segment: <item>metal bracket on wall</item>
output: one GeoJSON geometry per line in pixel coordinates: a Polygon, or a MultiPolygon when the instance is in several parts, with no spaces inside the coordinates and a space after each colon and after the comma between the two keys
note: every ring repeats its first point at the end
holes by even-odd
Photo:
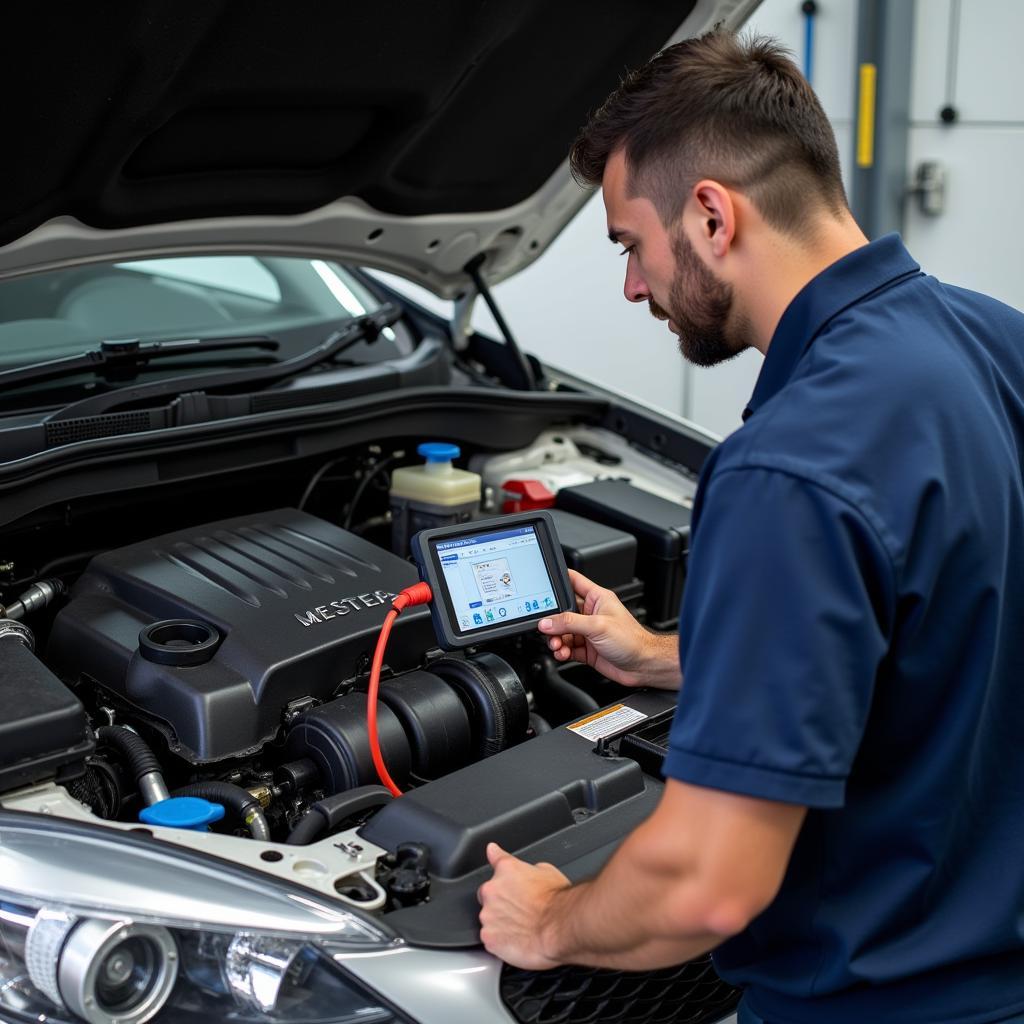
{"type": "Polygon", "coordinates": [[[913,179],[907,191],[908,195],[916,198],[918,207],[921,213],[928,216],[938,216],[945,211],[947,175],[946,167],[938,161],[922,161],[916,166],[913,179]]]}

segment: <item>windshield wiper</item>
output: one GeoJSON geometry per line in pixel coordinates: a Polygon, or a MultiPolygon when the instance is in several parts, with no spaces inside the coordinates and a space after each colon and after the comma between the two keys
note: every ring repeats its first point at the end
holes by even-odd
{"type": "MultiPolygon", "coordinates": [[[[88,397],[74,402],[47,417],[46,423],[85,416],[99,415],[119,406],[187,392],[239,387],[257,382],[264,384],[284,380],[335,358],[359,342],[373,343],[383,330],[396,322],[401,316],[401,309],[388,303],[372,313],[355,318],[315,347],[297,356],[269,366],[216,371],[208,373],[193,373],[134,386],[125,386],[113,391],[88,397]]],[[[0,375],[0,388],[4,379],[0,375]]]]}
{"type": "Polygon", "coordinates": [[[147,342],[136,339],[102,341],[98,348],[73,355],[16,367],[0,371],[0,389],[18,384],[39,382],[73,375],[82,371],[126,370],[144,365],[154,360],[198,352],[224,351],[240,348],[253,348],[275,352],[280,346],[276,340],[262,335],[207,339],[196,338],[188,339],[159,340],[147,342]]]}

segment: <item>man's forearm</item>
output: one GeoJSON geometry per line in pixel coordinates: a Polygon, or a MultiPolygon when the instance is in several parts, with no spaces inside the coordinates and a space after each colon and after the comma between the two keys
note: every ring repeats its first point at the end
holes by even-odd
{"type": "Polygon", "coordinates": [[[556,961],[622,969],[647,969],[675,964],[702,954],[718,945],[726,936],[709,931],[706,926],[707,893],[695,872],[684,865],[661,862],[644,851],[643,825],[619,849],[597,879],[555,892],[542,925],[540,941],[544,955],[556,961]]]}
{"type": "Polygon", "coordinates": [[[669,690],[678,690],[683,682],[679,655],[679,634],[668,634],[656,633],[648,630],[648,656],[645,674],[645,683],[652,687],[669,690]]]}
{"type": "Polygon", "coordinates": [[[542,970],[569,962],[622,969],[656,968],[696,957],[746,928],[776,897],[807,810],[803,806],[783,804],[690,785],[670,778],[656,810],[626,839],[594,881],[574,886],[553,864],[527,864],[491,842],[486,851],[495,876],[481,886],[481,939],[488,951],[522,968],[542,970]]]}
{"type": "Polygon", "coordinates": [[[644,907],[619,908],[617,918],[612,917],[613,911],[600,905],[602,898],[600,892],[594,892],[595,882],[584,882],[558,893],[552,902],[551,923],[544,929],[541,939],[544,954],[559,962],[622,970],[647,970],[676,965],[704,954],[724,940],[721,935],[700,931],[668,938],[639,934],[635,925],[643,919],[644,907]],[[596,929],[592,926],[595,915],[609,918],[596,929]]]}

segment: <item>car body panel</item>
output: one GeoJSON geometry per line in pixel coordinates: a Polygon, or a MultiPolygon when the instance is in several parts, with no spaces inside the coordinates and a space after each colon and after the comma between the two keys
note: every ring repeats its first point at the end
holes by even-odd
{"type": "MultiPolygon", "coordinates": [[[[417,205],[435,204],[440,181],[421,186],[418,198],[396,191],[382,197],[367,185],[366,194],[332,192],[331,175],[321,180],[303,167],[260,170],[220,168],[205,181],[194,164],[164,173],[159,165],[137,180],[131,179],[130,162],[149,136],[178,114],[199,104],[194,87],[183,85],[163,96],[158,114],[126,104],[120,115],[139,120],[119,151],[104,155],[101,146],[114,144],[103,137],[93,144],[101,150],[94,158],[86,147],[86,170],[72,188],[62,180],[47,194],[9,205],[6,218],[0,208],[0,277],[102,259],[126,260],[165,255],[233,252],[316,255],[396,272],[444,297],[452,298],[468,286],[463,268],[469,259],[485,252],[487,277],[493,284],[521,270],[542,254],[589,196],[572,181],[565,156],[573,128],[559,128],[547,146],[551,163],[536,183],[509,190],[494,176],[495,199],[484,190],[464,189],[444,202],[448,209],[417,213],[417,205]],[[269,183],[275,177],[287,182],[277,194],[269,183]],[[262,193],[254,182],[265,179],[269,182],[262,193]]],[[[686,20],[636,54],[645,57],[653,47],[703,32],[718,23],[739,27],[760,0],[699,0],[682,6],[686,20]]],[[[603,5],[601,32],[636,32],[646,13],[628,3],[603,5]]],[[[500,56],[501,66],[532,62],[534,37],[526,30],[520,39],[512,32],[500,56]]],[[[587,21],[599,14],[592,4],[581,3],[558,23],[576,18],[582,34],[587,21]]],[[[298,65],[292,69],[291,91],[312,106],[309,90],[298,65]]],[[[595,83],[594,103],[616,82],[621,66],[595,83]]],[[[441,137],[456,142],[469,128],[455,116],[441,137]]],[[[545,20],[544,5],[534,5],[525,26],[535,33],[545,20]]],[[[209,63],[214,58],[202,51],[203,36],[189,31],[186,44],[209,63]]],[[[516,91],[495,69],[490,85],[516,91]]],[[[344,158],[338,155],[332,168],[344,180],[344,158]]],[[[587,110],[575,110],[568,125],[582,123],[587,110]]],[[[46,106],[34,112],[36,119],[48,117],[46,106]]],[[[559,63],[550,72],[555,82],[562,71],[559,63]]],[[[472,100],[487,108],[487,94],[472,100]]],[[[173,155],[164,155],[168,167],[175,168],[173,155]]],[[[20,114],[27,120],[34,113],[30,107],[20,114]]],[[[214,34],[214,43],[225,43],[225,36],[214,34]]],[[[508,16],[505,8],[493,24],[508,16]]]]}

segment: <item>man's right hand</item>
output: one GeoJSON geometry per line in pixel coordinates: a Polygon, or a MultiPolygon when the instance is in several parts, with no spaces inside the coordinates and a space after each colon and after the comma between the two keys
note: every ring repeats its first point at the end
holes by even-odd
{"type": "Polygon", "coordinates": [[[666,689],[678,689],[682,682],[677,636],[652,633],[639,624],[612,591],[601,587],[571,568],[568,574],[577,596],[578,613],[566,612],[540,620],[537,628],[549,637],[549,646],[557,661],[574,660],[588,665],[607,678],[626,686],[648,686],[666,689]]]}

